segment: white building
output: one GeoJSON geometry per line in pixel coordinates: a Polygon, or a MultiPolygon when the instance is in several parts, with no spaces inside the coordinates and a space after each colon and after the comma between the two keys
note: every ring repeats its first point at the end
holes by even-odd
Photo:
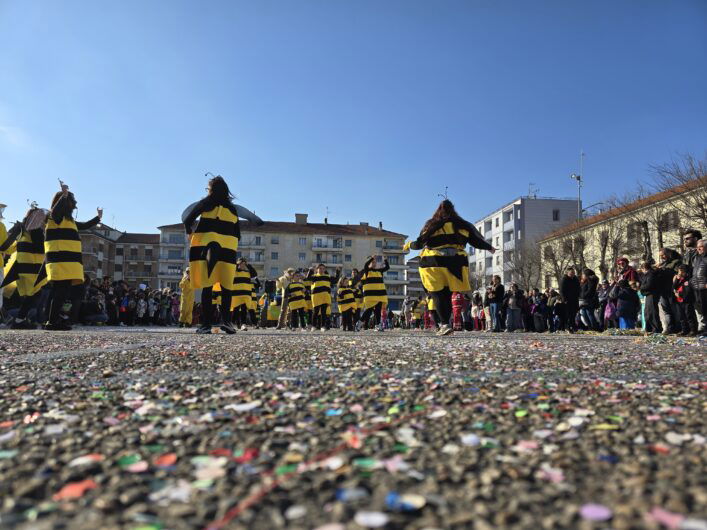
{"type": "Polygon", "coordinates": [[[542,236],[578,219],[578,199],[547,198],[532,196],[522,196],[480,219],[475,224],[485,239],[497,249],[496,254],[472,248],[470,252],[470,276],[473,290],[491,283],[492,276],[499,275],[505,285],[515,280],[510,266],[516,249],[521,249],[540,240],[542,236]]]}
{"type": "MultiPolygon", "coordinates": [[[[385,230],[380,223],[377,228],[365,223],[350,225],[323,223],[309,223],[307,214],[296,214],[294,222],[266,221],[261,227],[245,221],[240,222],[241,237],[236,255],[245,257],[257,271],[261,280],[278,278],[286,268],[305,269],[323,262],[331,272],[341,266],[343,275],[350,275],[353,268],[362,269],[367,256],[374,255],[387,258],[391,268],[385,275],[390,309],[399,310],[404,296],[406,266],[402,249],[406,235],[385,230]]],[[[161,233],[160,239],[159,286],[176,289],[184,269],[188,264],[188,245],[182,224],[159,226],[161,233]]]]}
{"type": "Polygon", "coordinates": [[[408,296],[412,298],[417,298],[425,295],[425,293],[421,280],[419,272],[419,267],[420,257],[416,256],[408,260],[406,264],[407,268],[405,273],[405,277],[407,284],[405,287],[405,296],[408,296]]]}

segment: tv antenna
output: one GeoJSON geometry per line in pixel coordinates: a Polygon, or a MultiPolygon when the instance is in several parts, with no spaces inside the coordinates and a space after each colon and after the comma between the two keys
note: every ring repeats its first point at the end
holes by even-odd
{"type": "Polygon", "coordinates": [[[530,182],[528,188],[528,195],[534,198],[537,198],[537,193],[540,191],[538,187],[537,188],[534,182],[530,182]]]}

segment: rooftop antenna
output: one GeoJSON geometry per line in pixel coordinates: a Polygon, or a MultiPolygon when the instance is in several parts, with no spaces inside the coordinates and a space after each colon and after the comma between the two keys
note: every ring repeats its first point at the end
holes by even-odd
{"type": "Polygon", "coordinates": [[[445,186],[444,193],[445,194],[438,194],[438,196],[443,198],[443,200],[448,200],[448,186],[445,186]]]}
{"type": "Polygon", "coordinates": [[[534,182],[530,182],[529,185],[528,189],[528,193],[529,197],[537,198],[537,193],[539,192],[539,188],[537,188],[534,182]]]}

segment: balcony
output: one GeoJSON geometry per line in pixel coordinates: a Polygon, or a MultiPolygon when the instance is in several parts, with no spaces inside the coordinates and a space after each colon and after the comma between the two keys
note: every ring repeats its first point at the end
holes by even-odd
{"type": "Polygon", "coordinates": [[[246,238],[239,240],[238,247],[240,249],[244,248],[255,249],[264,249],[265,247],[264,241],[262,238],[258,239],[254,238],[246,238]]]}
{"type": "Polygon", "coordinates": [[[511,216],[511,219],[503,224],[503,230],[504,232],[509,231],[514,231],[515,229],[515,222],[513,218],[511,216]]]}
{"type": "Polygon", "coordinates": [[[395,254],[402,254],[404,253],[402,244],[394,243],[385,243],[382,247],[382,249],[384,253],[395,254]]]}
{"type": "Polygon", "coordinates": [[[405,264],[394,264],[390,263],[390,266],[391,270],[404,270],[408,269],[408,266],[405,264]]]}
{"type": "Polygon", "coordinates": [[[506,251],[514,250],[515,248],[515,240],[511,240],[507,242],[504,242],[503,245],[503,250],[506,251]]]}
{"type": "Polygon", "coordinates": [[[343,245],[331,245],[323,243],[319,244],[313,241],[311,249],[316,252],[322,251],[343,252],[343,245]]]}

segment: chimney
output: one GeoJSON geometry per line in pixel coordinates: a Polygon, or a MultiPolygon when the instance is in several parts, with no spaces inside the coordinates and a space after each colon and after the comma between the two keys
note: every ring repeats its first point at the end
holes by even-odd
{"type": "Polygon", "coordinates": [[[369,223],[367,222],[360,222],[360,226],[364,226],[365,227],[369,226],[369,223]]]}
{"type": "Polygon", "coordinates": [[[382,221],[379,221],[379,230],[383,230],[383,225],[382,221]]]}
{"type": "Polygon", "coordinates": [[[304,213],[296,213],[295,216],[295,223],[299,225],[306,225],[307,223],[308,214],[304,213]]]}

